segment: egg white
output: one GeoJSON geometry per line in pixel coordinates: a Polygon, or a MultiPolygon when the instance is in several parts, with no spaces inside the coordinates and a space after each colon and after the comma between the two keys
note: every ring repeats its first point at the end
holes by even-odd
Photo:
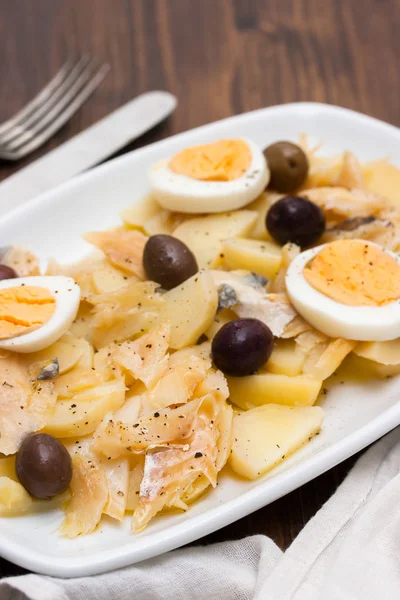
{"type": "Polygon", "coordinates": [[[0,340],[0,349],[10,350],[14,352],[25,353],[35,352],[43,349],[49,346],[56,341],[68,330],[76,316],[79,307],[80,299],[80,289],[73,279],[65,276],[31,276],[0,281],[0,291],[6,289],[23,286],[35,286],[47,289],[54,298],[56,302],[55,311],[48,321],[36,330],[5,340],[0,340]]]}
{"type": "Polygon", "coordinates": [[[152,167],[149,174],[150,183],[152,194],[158,203],[169,210],[185,213],[218,213],[241,208],[254,200],[265,190],[270,178],[270,173],[263,152],[254,142],[246,138],[240,138],[248,145],[252,157],[249,169],[240,178],[230,181],[203,181],[194,179],[187,176],[173,172],[168,165],[170,159],[161,161],[152,167]]]}
{"type": "MultiPolygon", "coordinates": [[[[400,337],[400,299],[383,306],[350,306],[336,301],[318,291],[309,284],[304,276],[303,271],[306,266],[322,249],[326,245],[322,245],[303,252],[293,260],[288,269],[286,277],[286,289],[293,306],[302,317],[315,328],[328,336],[336,338],[342,338],[359,341],[386,341],[395,339],[400,337]]],[[[363,240],[364,243],[377,247],[391,256],[400,264],[399,257],[393,253],[385,250],[376,244],[363,240]]]]}

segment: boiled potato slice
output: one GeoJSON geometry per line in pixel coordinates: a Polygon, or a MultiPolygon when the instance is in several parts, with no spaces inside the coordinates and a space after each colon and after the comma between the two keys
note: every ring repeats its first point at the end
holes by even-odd
{"type": "Polygon", "coordinates": [[[85,339],[91,343],[92,341],[93,334],[92,330],[93,326],[93,318],[92,307],[88,302],[81,301],[78,313],[73,323],[70,328],[70,333],[76,337],[85,339]]]}
{"type": "Polygon", "coordinates": [[[306,355],[293,339],[286,340],[282,339],[278,339],[275,343],[273,351],[266,365],[267,371],[277,374],[281,374],[289,376],[295,376],[301,374],[306,355]]]}
{"type": "Polygon", "coordinates": [[[66,438],[74,436],[82,436],[93,432],[100,423],[107,412],[113,412],[119,409],[123,405],[125,398],[125,384],[122,379],[105,383],[95,388],[90,388],[77,394],[73,398],[66,400],[61,400],[57,402],[51,421],[46,425],[43,431],[58,438],[62,437],[66,438]]]}
{"type": "Polygon", "coordinates": [[[180,349],[196,343],[199,338],[210,326],[215,316],[218,304],[218,294],[209,271],[200,271],[180,285],[164,294],[165,303],[161,309],[160,322],[169,322],[171,326],[171,336],[170,347],[174,349],[180,349]]]}
{"type": "Polygon", "coordinates": [[[15,481],[19,481],[16,474],[16,470],[15,465],[16,455],[11,455],[0,459],[0,477],[6,477],[15,481]]]}
{"type": "Polygon", "coordinates": [[[222,246],[222,241],[229,238],[246,236],[249,232],[257,219],[257,215],[256,211],[240,210],[235,212],[191,218],[180,225],[174,230],[173,235],[185,243],[193,252],[200,268],[207,267],[213,268],[221,263],[223,257],[222,246]]]}
{"type": "Polygon", "coordinates": [[[365,184],[365,188],[369,191],[389,199],[395,206],[400,206],[400,169],[393,165],[387,160],[383,159],[369,162],[363,166],[363,172],[365,184]]]}
{"type": "Polygon", "coordinates": [[[217,314],[215,316],[210,326],[205,332],[206,337],[210,340],[214,338],[217,332],[227,323],[238,318],[236,315],[231,309],[223,309],[217,314]]]}
{"type": "Polygon", "coordinates": [[[247,239],[235,238],[224,242],[222,248],[222,252],[224,256],[224,264],[230,269],[245,269],[252,271],[269,279],[274,278],[279,269],[281,262],[281,248],[277,245],[267,241],[251,240],[247,239]]]}
{"type": "Polygon", "coordinates": [[[280,198],[283,197],[283,194],[268,190],[259,196],[259,197],[246,207],[249,210],[256,211],[258,215],[257,219],[248,237],[259,240],[266,240],[273,241],[266,227],[266,216],[270,206],[280,198]]]}
{"type": "Polygon", "coordinates": [[[5,476],[0,476],[0,516],[11,516],[26,513],[32,509],[33,501],[29,494],[20,483],[5,476]]]}
{"type": "Polygon", "coordinates": [[[106,379],[101,377],[99,373],[91,369],[87,370],[76,368],[75,369],[56,378],[54,382],[54,390],[57,395],[58,399],[63,398],[69,398],[73,397],[78,393],[88,388],[92,390],[101,385],[106,379]]]}
{"type": "MultiPolygon", "coordinates": [[[[108,265],[103,268],[97,270],[93,272],[92,277],[93,285],[97,294],[101,294],[115,291],[127,284],[128,276],[111,265],[108,265]]],[[[132,280],[133,276],[129,276],[129,279],[132,280]]]]}
{"type": "Polygon", "coordinates": [[[148,195],[139,202],[121,212],[121,216],[126,226],[144,231],[144,224],[162,210],[160,206],[151,195],[148,195]]]}
{"type": "Polygon", "coordinates": [[[230,400],[239,407],[244,409],[248,409],[265,404],[277,404],[293,406],[308,406],[314,404],[320,391],[322,382],[303,375],[292,377],[286,375],[270,373],[261,373],[243,377],[228,377],[228,385],[230,392],[230,400]]]}
{"type": "Polygon", "coordinates": [[[59,363],[59,373],[62,374],[72,369],[80,360],[84,352],[83,344],[75,343],[75,337],[66,335],[59,340],[48,347],[38,352],[30,353],[27,357],[29,360],[29,364],[33,366],[35,362],[41,365],[50,363],[57,358],[59,363]]]}
{"type": "Polygon", "coordinates": [[[173,231],[174,227],[173,223],[171,219],[171,213],[165,210],[161,210],[161,211],[151,217],[145,221],[144,226],[144,230],[146,234],[150,236],[160,234],[170,235],[173,231]]]}
{"type": "Polygon", "coordinates": [[[170,211],[162,209],[144,222],[144,230],[147,235],[165,234],[169,235],[183,222],[188,219],[188,216],[181,213],[170,212],[170,211]]]}
{"type": "Polygon", "coordinates": [[[400,365],[400,339],[390,340],[392,341],[378,342],[359,342],[354,349],[354,353],[363,358],[371,360],[384,365],[400,365]]]}
{"type": "Polygon", "coordinates": [[[395,376],[400,374],[400,364],[386,365],[362,357],[352,353],[345,363],[340,372],[342,377],[346,378],[359,380],[363,381],[375,378],[385,378],[395,376]]]}
{"type": "Polygon", "coordinates": [[[94,359],[94,349],[92,345],[85,338],[79,338],[74,340],[73,344],[82,350],[82,354],[76,366],[82,369],[90,369],[93,367],[94,359]]]}
{"type": "Polygon", "coordinates": [[[255,479],[261,476],[284,460],[288,456],[305,444],[320,430],[323,419],[323,410],[319,407],[292,407],[271,404],[261,406],[235,416],[233,422],[233,437],[232,450],[229,460],[232,469],[240,475],[249,479],[255,479]]]}

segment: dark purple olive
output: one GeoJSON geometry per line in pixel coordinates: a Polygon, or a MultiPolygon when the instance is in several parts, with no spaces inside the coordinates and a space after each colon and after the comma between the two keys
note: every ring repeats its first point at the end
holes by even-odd
{"type": "Polygon", "coordinates": [[[212,356],[215,366],[227,375],[236,376],[244,376],[249,375],[255,372],[266,363],[272,353],[274,340],[271,330],[262,322],[256,319],[248,318],[243,318],[226,323],[217,333],[214,338],[212,344],[212,356]]]}
{"type": "Polygon", "coordinates": [[[194,255],[184,243],[178,239],[168,235],[159,234],[150,237],[146,243],[143,255],[143,265],[147,278],[160,284],[165,290],[169,290],[177,286],[198,272],[198,266],[194,255]]]}
{"type": "Polygon", "coordinates": [[[270,178],[269,187],[279,192],[285,193],[289,193],[294,191],[302,185],[308,174],[309,165],[307,157],[303,150],[298,146],[290,142],[281,141],[273,144],[266,148],[264,152],[270,171],[270,178]]]}
{"type": "Polygon", "coordinates": [[[268,211],[266,218],[266,227],[269,233],[275,241],[282,245],[291,242],[298,245],[302,248],[310,246],[317,242],[325,230],[325,218],[321,209],[315,204],[304,198],[293,196],[286,196],[273,204],[268,211]]]}
{"type": "Polygon", "coordinates": [[[66,449],[57,439],[50,435],[41,433],[29,434],[23,441],[16,456],[16,469],[17,475],[21,483],[28,492],[34,497],[40,499],[49,499],[65,491],[69,486],[72,476],[72,463],[70,455],[66,449]]]}
{"type": "Polygon", "coordinates": [[[6,265],[0,264],[0,280],[5,280],[14,278],[18,277],[18,276],[14,269],[6,265]]]}

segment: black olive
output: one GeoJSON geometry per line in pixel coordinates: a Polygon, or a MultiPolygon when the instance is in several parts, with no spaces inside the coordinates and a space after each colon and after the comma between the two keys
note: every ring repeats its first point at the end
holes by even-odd
{"type": "Polygon", "coordinates": [[[315,244],[319,239],[325,230],[325,218],[321,209],[315,204],[304,198],[293,196],[286,196],[273,204],[268,211],[266,218],[266,226],[269,233],[279,244],[283,245],[289,242],[295,243],[302,248],[315,244]]]}
{"type": "Polygon", "coordinates": [[[307,156],[300,147],[290,142],[280,141],[269,146],[264,152],[270,171],[270,178],[269,187],[279,192],[288,193],[295,191],[305,180],[307,176],[309,167],[307,156]]]}
{"type": "Polygon", "coordinates": [[[272,353],[273,345],[273,335],[270,329],[262,322],[256,319],[248,318],[244,318],[228,322],[218,331],[213,340],[212,345],[212,356],[215,366],[225,374],[233,376],[244,376],[249,375],[255,372],[266,363],[272,353]]]}
{"type": "Polygon", "coordinates": [[[70,455],[66,449],[57,439],[50,435],[41,433],[29,434],[23,441],[16,456],[16,469],[17,475],[21,483],[25,488],[33,497],[41,499],[49,499],[65,491],[69,486],[72,476],[72,463],[70,455]]]}
{"type": "Polygon", "coordinates": [[[147,241],[144,249],[143,258],[143,264],[146,275],[149,279],[158,283],[166,290],[170,290],[183,282],[198,272],[198,267],[197,262],[193,254],[190,250],[183,242],[178,239],[168,235],[159,234],[150,237],[147,241]]]}
{"type": "Polygon", "coordinates": [[[0,264],[0,280],[5,280],[14,278],[18,277],[18,276],[14,269],[6,265],[0,264]]]}

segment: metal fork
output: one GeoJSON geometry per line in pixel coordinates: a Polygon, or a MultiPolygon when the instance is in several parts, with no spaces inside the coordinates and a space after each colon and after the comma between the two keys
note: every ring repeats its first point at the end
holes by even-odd
{"type": "Polygon", "coordinates": [[[83,56],[80,60],[69,59],[51,81],[40,93],[12,118],[0,125],[0,158],[13,161],[22,158],[39,147],[64,125],[91,95],[109,71],[109,66],[87,56],[83,56]]]}

